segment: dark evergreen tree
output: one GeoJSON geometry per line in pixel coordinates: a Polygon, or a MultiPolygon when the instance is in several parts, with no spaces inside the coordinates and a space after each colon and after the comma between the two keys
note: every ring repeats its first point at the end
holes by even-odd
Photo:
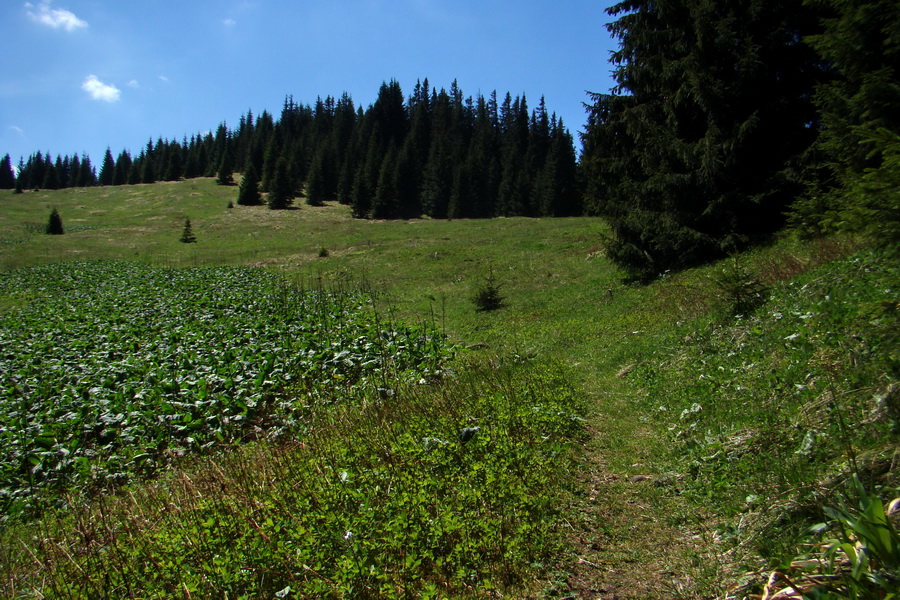
{"type": "Polygon", "coordinates": [[[9,154],[6,154],[0,162],[0,189],[11,189],[15,188],[16,182],[16,177],[12,167],[11,160],[9,154]]]}
{"type": "Polygon", "coordinates": [[[255,165],[251,161],[242,177],[240,185],[237,203],[241,205],[249,206],[260,205],[263,203],[259,188],[259,179],[255,165]]]}
{"type": "Polygon", "coordinates": [[[141,183],[148,184],[157,182],[156,175],[157,170],[152,155],[147,154],[141,164],[140,179],[141,183]]]}
{"type": "Polygon", "coordinates": [[[96,185],[98,181],[96,173],[91,163],[90,157],[85,154],[81,161],[76,181],[76,187],[88,187],[96,185]]]}
{"type": "Polygon", "coordinates": [[[421,169],[416,149],[415,138],[409,137],[406,143],[398,154],[394,168],[394,187],[396,191],[396,213],[399,218],[406,219],[419,218],[422,214],[420,191],[421,169]]]}
{"type": "Polygon", "coordinates": [[[621,43],[613,58],[617,88],[611,95],[594,95],[584,142],[583,161],[589,181],[590,210],[607,218],[613,232],[607,255],[636,278],[648,278],[671,268],[680,268],[729,253],[782,226],[784,209],[803,187],[804,156],[815,136],[817,117],[811,101],[814,85],[821,76],[820,62],[801,40],[816,29],[816,15],[799,0],[774,3],[763,0],[628,0],[607,9],[617,20],[608,27],[621,43]]]}
{"type": "Polygon", "coordinates": [[[110,148],[107,147],[103,162],[101,166],[99,177],[99,185],[106,186],[113,185],[115,174],[115,163],[110,148]]]}
{"type": "Polygon", "coordinates": [[[261,172],[261,190],[266,192],[270,190],[274,177],[277,164],[279,159],[283,158],[288,159],[284,151],[283,130],[277,127],[268,140],[261,172]]]}
{"type": "Polygon", "coordinates": [[[219,164],[216,183],[220,185],[234,185],[233,170],[234,172],[232,153],[230,145],[226,144],[221,156],[221,160],[219,164]]]}
{"type": "Polygon", "coordinates": [[[432,149],[422,175],[421,201],[424,214],[434,218],[447,218],[451,192],[453,187],[453,169],[452,158],[445,145],[435,138],[432,143],[432,149]]]}
{"type": "MultiPolygon", "coordinates": [[[[48,158],[44,172],[44,178],[41,186],[43,189],[56,190],[61,187],[60,174],[57,164],[51,163],[48,158]]],[[[61,162],[59,159],[57,162],[61,167],[61,162]]]]}
{"type": "Polygon", "coordinates": [[[306,203],[311,206],[322,206],[327,196],[326,169],[326,152],[324,148],[317,152],[309,171],[306,189],[306,203]]]}
{"type": "Polygon", "coordinates": [[[132,162],[128,172],[127,181],[128,185],[135,185],[141,183],[141,166],[145,158],[142,152],[137,159],[132,162]]]}
{"type": "Polygon", "coordinates": [[[46,233],[52,235],[60,235],[64,234],[64,230],[62,220],[58,211],[55,207],[51,212],[46,229],[46,233]]]}
{"type": "Polygon", "coordinates": [[[186,218],[184,226],[181,237],[179,241],[183,243],[196,243],[197,241],[195,235],[193,231],[191,222],[189,218],[186,218]]]}
{"type": "Polygon", "coordinates": [[[356,171],[351,193],[351,200],[352,212],[355,217],[361,218],[370,217],[373,199],[376,192],[381,170],[384,162],[384,156],[379,150],[377,130],[377,125],[373,128],[375,132],[370,136],[368,149],[365,158],[359,165],[356,171]]]}
{"type": "MultiPolygon", "coordinates": [[[[207,169],[209,162],[202,139],[198,136],[192,136],[188,146],[184,168],[184,175],[185,179],[197,178],[203,176],[207,169]]],[[[221,172],[221,161],[218,166],[221,172]]],[[[233,165],[231,165],[231,169],[233,174],[233,165]]]]}
{"type": "Polygon", "coordinates": [[[112,182],[112,185],[123,185],[127,184],[133,161],[130,154],[127,150],[123,150],[119,155],[115,163],[114,174],[112,182]]]}
{"type": "Polygon", "coordinates": [[[375,219],[393,219],[399,217],[399,206],[397,169],[398,157],[397,149],[391,147],[383,160],[374,196],[372,200],[370,216],[375,219]]]}
{"type": "Polygon", "coordinates": [[[381,154],[385,156],[391,145],[398,149],[402,145],[407,131],[408,121],[403,93],[399,83],[395,79],[382,84],[375,102],[370,110],[375,126],[373,133],[381,154]]]}
{"type": "Polygon", "coordinates": [[[821,113],[823,129],[819,145],[834,172],[840,177],[854,177],[881,164],[881,156],[871,135],[882,128],[900,134],[900,24],[900,4],[891,0],[809,0],[825,13],[824,28],[820,34],[808,38],[811,44],[832,69],[832,77],[817,87],[815,101],[821,113]]]}
{"type": "Polygon", "coordinates": [[[166,181],[178,181],[182,176],[183,171],[182,158],[182,149],[180,145],[175,142],[166,144],[165,170],[162,178],[166,181]]]}
{"type": "Polygon", "coordinates": [[[288,164],[286,158],[281,157],[277,159],[268,194],[268,205],[270,209],[287,209],[292,203],[295,196],[295,191],[290,177],[288,164]]]}
{"type": "Polygon", "coordinates": [[[579,196],[579,189],[577,179],[577,160],[575,156],[571,136],[565,129],[561,121],[557,122],[554,115],[551,126],[552,134],[551,143],[544,163],[535,179],[533,189],[535,206],[541,216],[567,217],[582,214],[579,196]]]}
{"type": "Polygon", "coordinates": [[[66,183],[66,187],[76,187],[78,184],[78,180],[81,170],[81,160],[77,152],[70,161],[68,179],[66,183]]]}
{"type": "Polygon", "coordinates": [[[255,126],[254,116],[251,110],[248,110],[247,114],[240,118],[238,129],[235,135],[236,146],[235,151],[235,168],[241,172],[245,171],[254,134],[255,126]]]}
{"type": "Polygon", "coordinates": [[[805,197],[794,204],[791,219],[792,225],[802,233],[819,234],[835,225],[856,220],[862,214],[872,214],[864,206],[873,196],[855,189],[885,162],[884,151],[891,146],[882,143],[892,135],[900,134],[900,46],[900,4],[887,0],[809,0],[809,4],[822,10],[825,15],[822,32],[807,39],[830,68],[830,77],[817,87],[815,101],[822,117],[822,128],[816,147],[816,156],[822,163],[816,183],[805,197]]]}

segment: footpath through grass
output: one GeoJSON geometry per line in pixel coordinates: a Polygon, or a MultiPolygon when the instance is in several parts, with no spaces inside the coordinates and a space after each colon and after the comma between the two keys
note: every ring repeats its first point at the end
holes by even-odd
{"type": "MultiPolygon", "coordinates": [[[[896,343],[886,333],[896,329],[896,270],[863,254],[836,264],[854,248],[836,240],[805,243],[783,240],[739,259],[772,293],[752,314],[735,320],[714,280],[727,263],[679,274],[645,287],[625,285],[600,251],[604,225],[597,219],[375,222],[355,220],[339,205],[283,211],[226,206],[237,192],[204,179],[171,184],[31,193],[0,199],[0,261],[8,268],[79,258],[123,258],[163,266],[238,264],[264,267],[304,286],[367,288],[388,320],[432,324],[468,350],[472,376],[413,403],[450,418],[444,434],[400,424],[391,440],[360,429],[348,412],[332,413],[324,439],[374,439],[359,446],[375,461],[359,472],[341,467],[347,442],[293,448],[261,446],[220,467],[233,475],[204,476],[209,463],[186,464],[187,493],[215,504],[222,519],[206,527],[221,539],[234,540],[233,523],[272,523],[259,534],[275,543],[259,573],[284,570],[307,523],[284,514],[296,499],[266,507],[247,486],[247,468],[268,478],[298,481],[282,471],[267,476],[259,457],[271,458],[272,470],[287,463],[310,465],[311,453],[334,457],[326,466],[303,466],[303,482],[319,479],[336,488],[309,488],[338,507],[348,493],[341,473],[366,486],[364,495],[374,497],[404,481],[400,513],[427,533],[418,543],[445,548],[443,562],[416,563],[415,555],[386,551],[382,563],[368,563],[339,538],[365,525],[333,523],[333,549],[353,563],[326,573],[307,561],[290,592],[325,581],[359,597],[573,596],[578,598],[721,597],[744,570],[776,565],[792,557],[804,527],[814,521],[848,468],[848,456],[871,465],[889,464],[897,442],[889,412],[896,372],[896,343]],[[583,437],[567,429],[549,455],[521,410],[534,404],[558,408],[568,428],[584,414],[583,437]],[[492,272],[505,305],[499,311],[476,311],[471,298],[492,272]],[[467,427],[478,428],[479,439],[502,452],[459,463],[471,447],[450,439],[467,427]],[[485,396],[501,403],[517,398],[501,420],[513,429],[492,429],[496,419],[470,404],[485,396]],[[507,511],[491,495],[517,487],[536,502],[507,511]],[[61,237],[35,234],[56,206],[69,232],[61,237]],[[495,528],[481,533],[479,551],[467,542],[479,527],[459,514],[487,519],[495,528]],[[455,491],[473,470],[483,472],[484,489],[455,491]],[[577,468],[568,459],[546,461],[578,438],[577,468]],[[439,484],[405,479],[422,468],[449,478],[439,484]],[[191,219],[197,244],[178,243],[185,217],[191,219]],[[366,575],[353,566],[368,564],[386,576],[366,575]],[[448,497],[447,512],[434,502],[434,494],[448,497]],[[486,464],[518,465],[500,473],[486,464]],[[434,528],[449,513],[458,521],[434,528]],[[398,476],[382,479],[386,463],[398,476]],[[426,582],[413,590],[407,576],[426,582]],[[228,481],[221,495],[209,491],[228,481]],[[534,481],[515,475],[540,473],[534,481]],[[359,576],[340,583],[344,572],[359,576]]],[[[102,510],[104,527],[132,531],[162,512],[124,499],[102,510]]],[[[208,521],[205,505],[176,517],[189,523],[184,532],[142,541],[157,553],[183,547],[208,521]]],[[[370,552],[410,538],[382,514],[366,532],[370,552]]],[[[381,430],[397,416],[370,412],[380,403],[368,399],[353,414],[381,430]]],[[[251,536],[236,542],[230,565],[263,542],[251,536]]],[[[886,495],[896,482],[871,469],[872,480],[886,495]]],[[[197,563],[218,555],[212,544],[192,555],[197,563]]],[[[272,578],[259,580],[273,593],[287,590],[272,578]]],[[[91,539],[111,533],[81,525],[91,539]]],[[[75,547],[56,545],[60,557],[75,547]]]]}

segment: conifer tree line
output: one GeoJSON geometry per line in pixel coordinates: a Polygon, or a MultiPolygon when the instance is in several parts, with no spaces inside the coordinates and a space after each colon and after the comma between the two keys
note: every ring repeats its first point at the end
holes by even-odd
{"type": "MultiPolygon", "coordinates": [[[[249,192],[241,191],[238,204],[262,203],[262,193],[268,193],[271,208],[284,208],[302,194],[311,206],[333,199],[352,206],[354,216],[365,218],[472,218],[502,216],[566,216],[582,214],[574,143],[561,118],[549,113],[542,97],[531,111],[524,96],[465,96],[454,80],[449,91],[432,89],[426,78],[406,98],[397,81],[383,83],[373,104],[365,110],[356,107],[348,94],[317,100],[314,106],[297,103],[288,95],[278,118],[265,111],[256,116],[249,110],[232,131],[223,122],[215,132],[180,141],[151,140],[136,156],[124,149],[116,157],[108,148],[97,173],[87,157],[51,157],[40,152],[19,163],[18,178],[2,182],[8,187],[52,189],[77,186],[137,184],[213,175],[220,184],[232,184],[234,171],[250,175],[249,192]]],[[[12,173],[9,165],[2,172],[12,173]]]]}
{"type": "Polygon", "coordinates": [[[780,230],[788,218],[809,231],[825,231],[830,223],[850,223],[860,215],[875,221],[893,220],[896,237],[900,172],[883,172],[898,167],[900,154],[900,4],[894,0],[625,0],[606,10],[615,19],[607,28],[620,42],[612,57],[616,87],[610,94],[592,94],[586,130],[582,137],[586,213],[604,216],[612,228],[606,254],[636,279],[647,279],[666,271],[701,263],[742,249],[780,230]],[[875,202],[873,194],[848,194],[862,181],[873,176],[873,169],[882,171],[876,180],[884,194],[875,202]]]}

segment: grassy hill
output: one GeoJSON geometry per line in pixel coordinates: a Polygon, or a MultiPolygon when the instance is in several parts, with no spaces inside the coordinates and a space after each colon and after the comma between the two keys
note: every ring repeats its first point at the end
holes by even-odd
{"type": "MultiPolygon", "coordinates": [[[[463,374],[422,389],[396,387],[404,402],[374,414],[378,385],[345,406],[316,414],[319,445],[259,441],[212,463],[203,457],[176,461],[178,469],[113,500],[29,525],[10,527],[3,538],[5,593],[29,593],[31,568],[55,564],[58,582],[86,569],[100,578],[114,555],[122,582],[152,578],[135,566],[146,552],[163,570],[178,572],[194,538],[197,562],[222,562],[177,593],[190,598],[197,581],[220,581],[195,593],[240,589],[240,572],[281,572],[257,580],[263,589],[298,598],[299,589],[315,597],[722,597],[745,571],[789,566],[809,525],[826,518],[821,506],[836,502],[851,471],[888,501],[896,491],[898,399],[897,267],[842,238],[803,242],[785,238],[728,262],[669,276],[649,286],[628,286],[602,254],[603,222],[591,218],[389,222],[354,220],[343,205],[283,211],[229,206],[238,190],[204,179],[149,185],[33,192],[0,197],[0,266],[7,270],[68,261],[123,259],[157,267],[253,266],[277,273],[305,289],[366,289],[385,321],[434,326],[463,348],[451,370],[463,374]],[[328,519],[363,501],[332,486],[310,484],[307,496],[288,485],[260,491],[248,473],[296,483],[321,473],[321,455],[395,478],[360,481],[379,516],[346,526],[328,519]],[[302,523],[307,530],[337,528],[351,540],[355,529],[373,521],[366,553],[356,554],[332,540],[343,563],[329,576],[312,553],[298,559],[295,522],[286,516],[299,507],[321,520],[302,523]],[[460,445],[458,454],[427,453],[407,441],[432,430],[478,430],[477,445],[460,445]],[[164,512],[164,495],[183,494],[174,522],[147,537],[134,537],[164,512]],[[492,275],[505,304],[499,311],[477,311],[472,298],[492,275]],[[425,559],[397,548],[432,548],[436,539],[453,541],[444,554],[425,559]],[[42,234],[52,208],[58,209],[67,232],[60,237],[42,234]],[[140,551],[119,551],[107,533],[118,527],[140,551]],[[411,495],[395,504],[380,492],[403,480],[411,495]],[[735,297],[755,292],[752,313],[734,315],[735,297]],[[366,566],[394,575],[335,579],[366,566]],[[190,218],[197,244],[179,243],[185,218],[190,218]],[[217,552],[209,531],[230,543],[232,553],[217,552]],[[330,498],[331,509],[313,510],[309,498],[330,498]],[[249,522],[262,529],[252,540],[240,532],[249,522]],[[122,526],[87,527],[84,523],[107,519],[122,526]],[[416,575],[426,582],[417,587],[402,578],[416,575]],[[271,558],[248,565],[248,554],[271,558]],[[66,551],[86,558],[67,562],[66,551]],[[485,486],[468,483],[475,472],[485,486]]],[[[8,312],[28,304],[28,295],[0,292],[0,310],[8,312]]],[[[59,597],[80,597],[76,586],[51,588],[59,597]]],[[[140,589],[119,591],[138,598],[140,589]]]]}

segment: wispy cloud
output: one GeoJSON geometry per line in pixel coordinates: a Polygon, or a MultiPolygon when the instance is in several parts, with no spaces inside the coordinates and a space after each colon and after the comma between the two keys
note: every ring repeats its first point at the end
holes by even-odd
{"type": "Polygon", "coordinates": [[[88,23],[78,17],[70,11],[65,9],[55,9],[51,7],[49,2],[41,2],[36,6],[26,1],[25,6],[28,16],[35,22],[48,26],[55,29],[63,29],[70,32],[78,29],[87,27],[88,23]]]}
{"type": "Polygon", "coordinates": [[[229,28],[233,27],[236,25],[236,21],[231,18],[227,18],[222,21],[223,25],[229,28]]]}
{"type": "Polygon", "coordinates": [[[167,83],[169,82],[169,78],[167,76],[163,75],[159,75],[158,77],[161,82],[167,83]]]}
{"type": "Polygon", "coordinates": [[[16,133],[20,135],[24,135],[24,130],[21,128],[15,125],[10,125],[9,128],[10,129],[16,133]]]}
{"type": "Polygon", "coordinates": [[[138,89],[140,87],[139,83],[136,79],[132,79],[126,84],[130,87],[134,89],[138,89]]]}
{"type": "Polygon", "coordinates": [[[113,85],[107,84],[100,81],[96,75],[91,74],[85,80],[82,85],[82,89],[89,93],[93,99],[108,102],[115,102],[119,100],[121,96],[121,91],[113,85]]]}

